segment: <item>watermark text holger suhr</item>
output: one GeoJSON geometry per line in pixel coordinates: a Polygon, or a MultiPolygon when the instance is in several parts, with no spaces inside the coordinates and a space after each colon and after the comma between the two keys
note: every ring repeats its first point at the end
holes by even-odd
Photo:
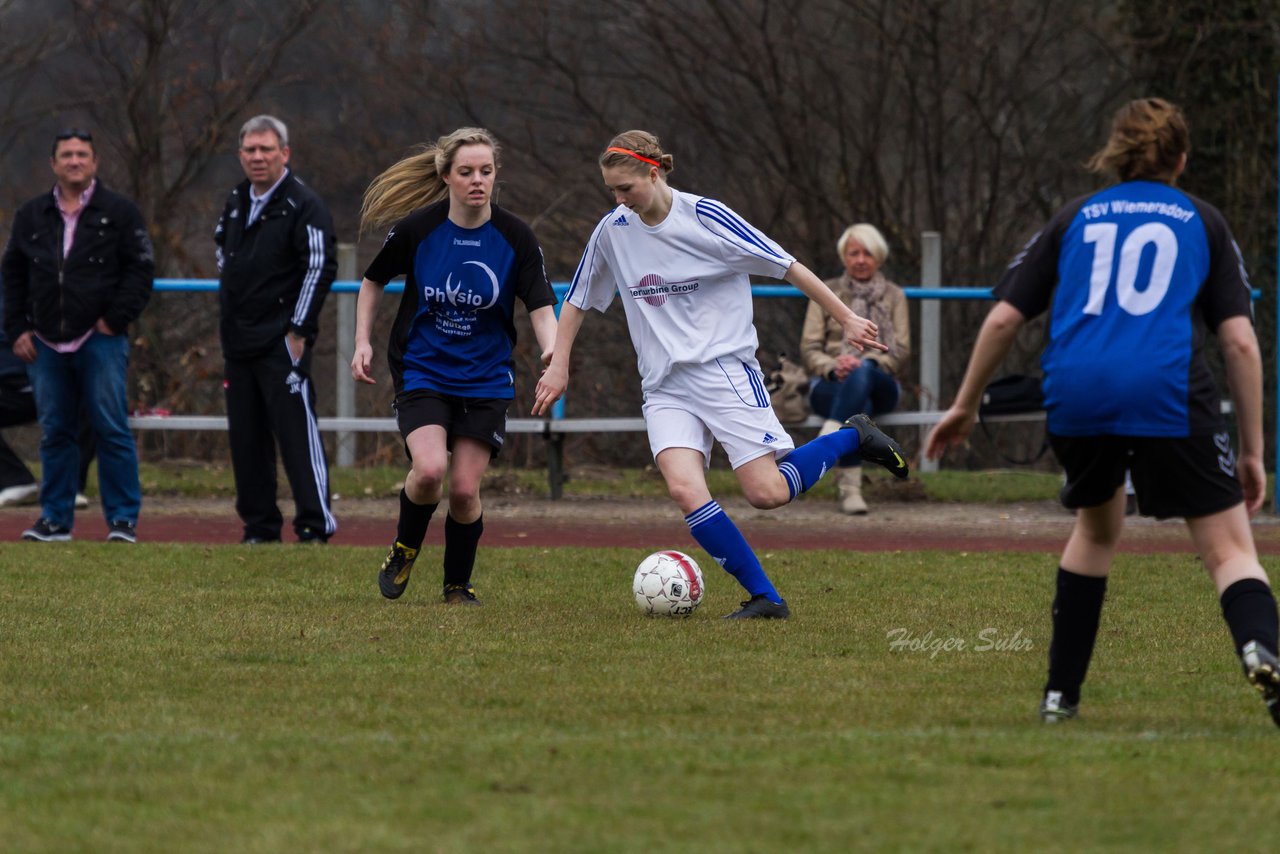
{"type": "Polygon", "coordinates": [[[891,651],[921,654],[927,653],[933,659],[940,653],[1022,652],[1031,651],[1035,643],[1019,629],[1010,634],[994,627],[983,628],[972,637],[938,635],[931,629],[920,635],[903,626],[888,630],[886,634],[891,651]]]}

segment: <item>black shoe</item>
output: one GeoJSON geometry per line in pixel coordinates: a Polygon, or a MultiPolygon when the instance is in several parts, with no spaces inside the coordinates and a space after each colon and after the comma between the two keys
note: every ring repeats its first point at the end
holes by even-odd
{"type": "Polygon", "coordinates": [[[841,429],[854,429],[859,433],[860,441],[857,452],[862,458],[883,466],[900,479],[905,479],[909,473],[909,468],[904,451],[898,443],[880,430],[866,414],[856,414],[844,422],[841,429]]]}
{"type": "Polygon", "coordinates": [[[298,543],[313,544],[327,544],[328,540],[328,536],[323,531],[308,527],[303,527],[297,531],[298,543]]]}
{"type": "Polygon", "coordinates": [[[108,533],[106,539],[107,542],[118,542],[137,543],[136,523],[125,520],[117,520],[110,523],[108,533]]]}
{"type": "Polygon", "coordinates": [[[1280,727],[1280,663],[1275,655],[1254,641],[1250,641],[1243,646],[1241,657],[1246,676],[1259,692],[1275,723],[1280,727]]]}
{"type": "Polygon", "coordinates": [[[767,594],[756,594],[749,600],[741,603],[741,609],[726,615],[722,619],[789,619],[790,612],[785,599],[778,603],[774,603],[768,599],[767,594]]]}
{"type": "Polygon", "coordinates": [[[444,586],[443,595],[444,604],[457,605],[479,606],[481,604],[476,595],[473,587],[468,583],[466,584],[448,584],[444,586]]]}
{"type": "Polygon", "coordinates": [[[44,542],[66,542],[72,539],[71,531],[57,524],[46,518],[41,517],[28,529],[22,532],[21,538],[25,540],[44,542]]]}
{"type": "Polygon", "coordinates": [[[395,599],[400,597],[407,586],[412,568],[418,554],[418,549],[409,548],[396,541],[391,548],[381,568],[378,579],[380,591],[385,598],[395,599]]]}
{"type": "Polygon", "coordinates": [[[1078,704],[1069,704],[1064,701],[1060,691],[1047,691],[1039,707],[1039,714],[1042,721],[1047,724],[1064,722],[1077,716],[1078,710],[1078,704]]]}

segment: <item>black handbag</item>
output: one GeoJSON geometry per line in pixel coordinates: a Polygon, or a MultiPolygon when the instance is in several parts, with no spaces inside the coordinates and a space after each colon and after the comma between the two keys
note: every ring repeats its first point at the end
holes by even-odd
{"type": "Polygon", "coordinates": [[[1011,374],[999,378],[991,382],[984,390],[979,408],[979,416],[1026,413],[1044,410],[1044,400],[1040,378],[1017,374],[1011,374]]]}
{"type": "Polygon", "coordinates": [[[1019,459],[1007,455],[1000,450],[999,444],[986,423],[986,417],[991,416],[1030,413],[1044,410],[1044,398],[1041,386],[1041,378],[1018,374],[1010,374],[994,380],[984,389],[978,411],[978,419],[983,431],[992,442],[998,455],[1005,461],[1015,465],[1030,465],[1036,463],[1050,447],[1047,432],[1039,449],[1031,458],[1019,459]]]}

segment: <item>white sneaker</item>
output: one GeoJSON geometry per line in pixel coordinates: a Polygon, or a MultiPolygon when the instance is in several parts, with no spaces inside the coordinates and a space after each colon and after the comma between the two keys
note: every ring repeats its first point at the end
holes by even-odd
{"type": "Polygon", "coordinates": [[[37,503],[39,492],[39,486],[36,482],[6,488],[0,491],[0,507],[27,505],[37,503]]]}
{"type": "Polygon", "coordinates": [[[90,499],[82,493],[77,493],[75,498],[74,505],[76,509],[84,509],[90,506],[90,499]]]}

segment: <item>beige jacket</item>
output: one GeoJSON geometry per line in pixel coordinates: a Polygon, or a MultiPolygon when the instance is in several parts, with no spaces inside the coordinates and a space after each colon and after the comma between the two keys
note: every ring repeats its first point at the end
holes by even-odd
{"type": "MultiPolygon", "coordinates": [[[[890,347],[888,352],[867,350],[863,357],[874,359],[883,370],[896,377],[909,361],[911,350],[908,302],[902,289],[878,274],[868,283],[856,283],[846,275],[824,282],[840,300],[859,314],[870,318],[880,328],[879,339],[890,347]],[[868,295],[879,297],[869,303],[868,295]]],[[[815,302],[809,301],[801,337],[801,355],[805,367],[811,376],[825,378],[835,368],[837,356],[847,351],[844,344],[842,327],[815,302]]]]}

